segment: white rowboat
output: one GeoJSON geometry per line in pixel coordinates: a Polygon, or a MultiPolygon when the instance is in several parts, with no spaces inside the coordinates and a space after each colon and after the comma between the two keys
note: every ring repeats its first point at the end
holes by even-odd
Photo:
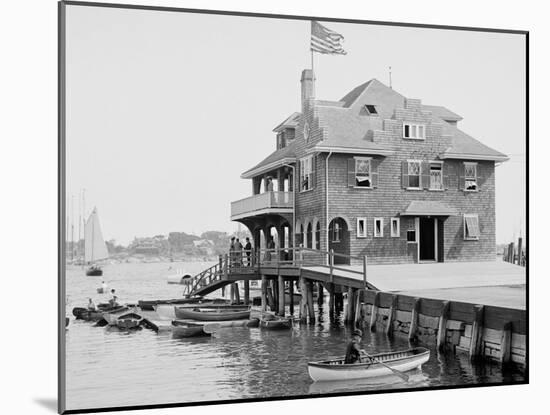
{"type": "Polygon", "coordinates": [[[391,375],[394,373],[388,368],[375,361],[380,361],[393,369],[403,372],[418,368],[430,359],[430,350],[420,347],[402,351],[383,353],[371,355],[374,358],[371,363],[370,358],[363,358],[366,363],[345,364],[343,359],[314,362],[308,363],[308,371],[311,378],[314,382],[359,379],[391,375]]]}

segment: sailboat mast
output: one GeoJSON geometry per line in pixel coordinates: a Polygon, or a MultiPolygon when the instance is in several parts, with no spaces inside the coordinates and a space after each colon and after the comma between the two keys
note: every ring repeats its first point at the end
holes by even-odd
{"type": "Polygon", "coordinates": [[[91,229],[92,227],[91,242],[91,261],[89,262],[93,263],[94,261],[94,237],[95,219],[95,209],[94,209],[91,214],[90,219],[92,220],[92,224],[91,229]],[[92,217],[93,215],[93,219],[92,217]]]}

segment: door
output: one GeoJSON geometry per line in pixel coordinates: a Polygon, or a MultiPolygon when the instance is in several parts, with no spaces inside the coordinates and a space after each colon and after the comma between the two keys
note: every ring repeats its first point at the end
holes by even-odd
{"type": "Polygon", "coordinates": [[[343,255],[335,255],[334,260],[334,264],[350,264],[350,237],[347,223],[341,218],[334,218],[329,225],[329,250],[334,250],[334,253],[343,255]]]}
{"type": "Polygon", "coordinates": [[[419,244],[420,242],[419,251],[419,257],[420,261],[436,261],[436,234],[435,219],[432,217],[420,217],[419,224],[419,244]]]}

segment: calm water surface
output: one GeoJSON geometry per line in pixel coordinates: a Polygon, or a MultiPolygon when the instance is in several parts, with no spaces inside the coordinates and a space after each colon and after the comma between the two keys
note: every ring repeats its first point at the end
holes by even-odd
{"type": "MultiPolygon", "coordinates": [[[[268,397],[398,388],[522,381],[524,376],[518,372],[503,372],[495,364],[472,364],[465,355],[441,355],[432,349],[431,358],[420,371],[410,372],[410,382],[404,383],[394,376],[353,382],[332,382],[312,383],[307,372],[307,362],[342,356],[350,330],[340,322],[331,324],[324,310],[314,326],[296,324],[291,331],[267,331],[256,328],[224,328],[207,338],[173,339],[170,332],[158,333],[145,329],[135,332],[124,332],[117,329],[94,327],[92,323],[74,320],[71,311],[74,306],[84,306],[91,295],[97,303],[108,300],[108,296],[96,294],[96,289],[104,278],[111,288],[115,288],[122,302],[135,302],[139,299],[176,298],[182,295],[182,286],[167,284],[167,276],[175,273],[176,268],[183,268],[194,274],[210,265],[209,263],[127,263],[105,266],[103,277],[87,277],[81,267],[69,266],[67,270],[67,314],[72,319],[66,332],[67,352],[67,409],[78,409],[135,405],[194,402],[228,399],[268,397]]],[[[366,333],[363,342],[364,349],[372,353],[406,348],[410,345],[403,339],[388,340],[384,334],[366,333]]]]}

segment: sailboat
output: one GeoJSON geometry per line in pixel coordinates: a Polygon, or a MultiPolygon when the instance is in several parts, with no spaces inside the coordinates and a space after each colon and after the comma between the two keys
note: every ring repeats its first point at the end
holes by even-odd
{"type": "Polygon", "coordinates": [[[84,249],[84,262],[91,265],[86,271],[86,276],[99,276],[103,275],[103,271],[100,266],[96,265],[94,262],[108,257],[108,251],[102,235],[97,210],[95,206],[85,225],[85,231],[84,240],[85,244],[84,249]]]}

